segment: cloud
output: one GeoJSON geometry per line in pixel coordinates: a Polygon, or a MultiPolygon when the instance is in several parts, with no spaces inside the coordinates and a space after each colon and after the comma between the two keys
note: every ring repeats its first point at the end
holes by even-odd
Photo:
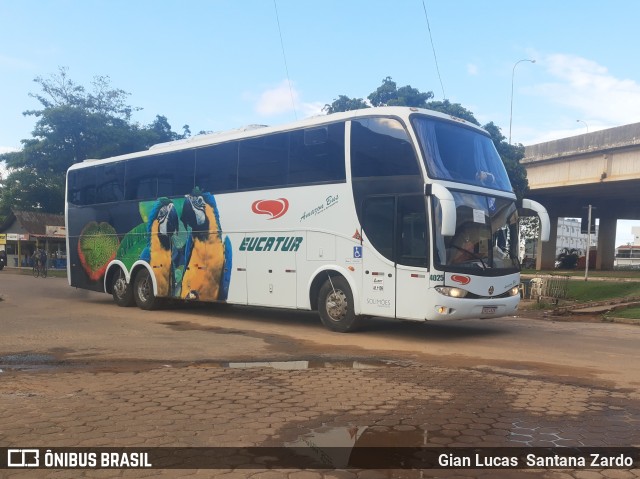
{"type": "Polygon", "coordinates": [[[290,113],[295,111],[298,117],[303,118],[320,115],[325,104],[321,102],[302,102],[300,98],[300,94],[293,84],[290,89],[288,80],[285,79],[279,84],[272,88],[267,89],[257,96],[247,93],[244,94],[244,99],[256,101],[255,108],[256,112],[261,115],[267,117],[290,113]]]}
{"type": "Polygon", "coordinates": [[[573,109],[577,112],[577,116],[595,124],[614,126],[636,122],[640,121],[640,84],[633,80],[617,78],[610,73],[607,68],[594,61],[574,55],[560,54],[552,54],[547,56],[540,62],[545,68],[547,72],[554,80],[550,82],[543,83],[533,88],[533,93],[539,96],[546,97],[550,102],[573,109]]]}
{"type": "Polygon", "coordinates": [[[285,80],[273,88],[264,91],[259,97],[255,108],[260,115],[267,116],[272,116],[290,112],[294,110],[294,103],[297,103],[299,95],[293,86],[289,87],[289,82],[285,80]]]}

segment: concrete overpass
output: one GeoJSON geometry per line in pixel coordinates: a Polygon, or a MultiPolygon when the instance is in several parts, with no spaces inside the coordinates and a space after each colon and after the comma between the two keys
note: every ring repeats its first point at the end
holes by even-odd
{"type": "Polygon", "coordinates": [[[595,207],[594,216],[600,220],[596,269],[612,269],[614,264],[616,225],[618,219],[640,220],[640,123],[636,123],[525,147],[525,157],[521,162],[527,170],[530,189],[529,197],[543,204],[548,210],[551,220],[551,237],[549,242],[539,247],[538,266],[545,269],[554,267],[557,223],[558,217],[582,217],[590,203],[595,207]]]}

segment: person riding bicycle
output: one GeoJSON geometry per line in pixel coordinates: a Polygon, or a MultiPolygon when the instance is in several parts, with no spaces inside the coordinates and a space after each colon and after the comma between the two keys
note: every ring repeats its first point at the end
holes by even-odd
{"type": "Polygon", "coordinates": [[[31,257],[33,264],[34,267],[40,269],[44,269],[46,266],[47,257],[46,253],[43,249],[37,248],[33,253],[31,257]]]}
{"type": "Polygon", "coordinates": [[[44,249],[40,249],[40,264],[41,268],[46,269],[47,265],[47,254],[45,250],[44,249]]]}

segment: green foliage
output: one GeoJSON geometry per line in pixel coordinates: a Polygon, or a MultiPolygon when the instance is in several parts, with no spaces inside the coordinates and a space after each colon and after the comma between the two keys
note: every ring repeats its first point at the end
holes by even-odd
{"type": "Polygon", "coordinates": [[[64,174],[72,164],[89,159],[100,159],[147,149],[153,144],[176,140],[190,135],[189,127],[185,125],[183,135],[173,132],[167,118],[159,114],[149,126],[142,126],[131,121],[132,113],[141,109],[130,105],[126,102],[129,94],[123,90],[111,88],[109,76],[98,76],[91,82],[92,87],[89,91],[69,78],[67,68],[60,68],[58,72],[48,78],[38,77],[33,81],[40,87],[41,92],[29,94],[41,104],[42,109],[23,112],[25,116],[33,116],[37,119],[31,138],[22,140],[23,150],[0,155],[0,161],[5,161],[9,170],[7,178],[0,183],[0,215],[7,213],[10,208],[25,209],[39,209],[47,212],[62,213],[64,203],[64,174]]]}
{"type": "Polygon", "coordinates": [[[460,118],[479,126],[480,124],[475,117],[473,113],[458,103],[451,103],[446,99],[442,101],[432,101],[427,104],[426,108],[460,118]]]}
{"type": "Polygon", "coordinates": [[[368,96],[369,101],[374,107],[387,106],[406,106],[422,108],[427,108],[427,101],[433,97],[433,92],[428,92],[424,93],[408,85],[398,89],[396,84],[391,77],[386,77],[382,82],[381,86],[368,96]]]}
{"type": "Polygon", "coordinates": [[[339,95],[338,99],[336,99],[330,104],[325,104],[323,111],[325,111],[329,114],[360,109],[369,108],[369,106],[363,99],[359,98],[350,98],[344,95],[339,95]]]}

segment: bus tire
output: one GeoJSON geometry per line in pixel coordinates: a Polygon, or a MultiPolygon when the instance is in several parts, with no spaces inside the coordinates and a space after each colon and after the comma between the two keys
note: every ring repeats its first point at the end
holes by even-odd
{"type": "Polygon", "coordinates": [[[118,272],[113,275],[112,288],[112,295],[115,303],[121,307],[130,307],[135,305],[133,286],[131,283],[127,283],[122,269],[118,268],[118,272]]]}
{"type": "Polygon", "coordinates": [[[325,327],[332,331],[344,333],[354,331],[359,327],[361,318],[354,313],[354,302],[352,292],[346,279],[341,276],[333,276],[326,281],[320,289],[318,296],[318,311],[322,322],[325,327]]]}
{"type": "Polygon", "coordinates": [[[159,304],[159,300],[154,294],[152,278],[148,270],[142,268],[135,277],[134,283],[133,294],[136,304],[140,309],[147,310],[153,310],[157,308],[159,304]]]}

